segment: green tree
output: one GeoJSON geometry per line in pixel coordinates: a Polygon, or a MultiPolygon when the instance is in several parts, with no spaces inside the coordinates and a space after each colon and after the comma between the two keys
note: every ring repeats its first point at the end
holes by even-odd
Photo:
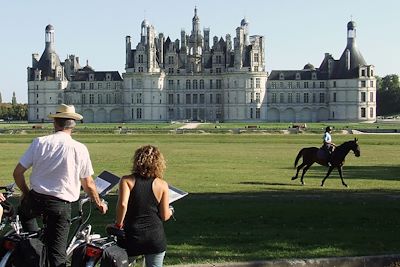
{"type": "Polygon", "coordinates": [[[390,74],[392,75],[387,75],[382,78],[377,79],[378,90],[398,90],[400,89],[400,85],[399,76],[396,74],[390,74]]]}
{"type": "Polygon", "coordinates": [[[392,75],[387,75],[383,78],[377,77],[377,115],[382,116],[398,114],[400,113],[400,87],[399,76],[395,74],[390,74],[392,75]]]}

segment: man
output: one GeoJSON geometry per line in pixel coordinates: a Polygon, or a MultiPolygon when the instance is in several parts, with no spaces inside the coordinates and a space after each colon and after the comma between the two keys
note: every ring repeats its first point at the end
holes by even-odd
{"type": "Polygon", "coordinates": [[[325,132],[323,138],[323,147],[327,152],[327,162],[328,166],[332,166],[331,163],[331,155],[334,148],[334,144],[332,142],[331,131],[332,133],[332,128],[333,127],[330,126],[326,127],[325,132]]]}
{"type": "Polygon", "coordinates": [[[36,138],[22,157],[15,168],[13,175],[16,183],[22,193],[22,199],[19,214],[25,231],[34,231],[38,229],[36,218],[42,214],[46,222],[46,229],[44,235],[44,241],[47,248],[50,267],[66,266],[66,251],[71,215],[71,202],[78,201],[81,185],[103,215],[107,212],[107,207],[101,200],[98,194],[92,176],[93,170],[89,154],[86,146],[72,139],[71,135],[73,129],[76,125],[76,120],[83,120],[82,116],[75,112],[75,107],[61,104],[55,114],[51,114],[47,117],[54,119],[53,125],[56,133],[50,135],[36,138]],[[26,183],[24,174],[31,166],[30,187],[26,183]]]}

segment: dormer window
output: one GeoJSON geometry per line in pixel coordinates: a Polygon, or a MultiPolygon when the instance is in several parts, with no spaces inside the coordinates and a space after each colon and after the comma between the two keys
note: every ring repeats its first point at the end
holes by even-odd
{"type": "Polygon", "coordinates": [[[314,71],[312,74],[312,79],[315,80],[317,79],[317,75],[314,71]]]}
{"type": "Polygon", "coordinates": [[[89,74],[89,81],[94,81],[94,74],[89,74]]]}
{"type": "Polygon", "coordinates": [[[366,70],[365,69],[361,69],[361,77],[365,77],[366,75],[366,70]]]}
{"type": "Polygon", "coordinates": [[[283,73],[280,73],[279,78],[280,80],[284,80],[285,78],[283,73]]]}
{"type": "Polygon", "coordinates": [[[109,81],[111,80],[111,75],[112,74],[108,73],[106,75],[106,80],[109,81]]]}
{"type": "Polygon", "coordinates": [[[298,80],[302,79],[301,78],[300,73],[296,73],[295,79],[298,80]]]}

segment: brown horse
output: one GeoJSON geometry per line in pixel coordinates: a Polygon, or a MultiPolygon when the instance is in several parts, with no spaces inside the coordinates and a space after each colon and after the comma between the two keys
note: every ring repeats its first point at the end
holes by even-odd
{"type": "MultiPolygon", "coordinates": [[[[322,181],[321,186],[324,186],[325,181],[331,173],[334,168],[337,168],[343,185],[347,188],[347,184],[343,181],[342,170],[345,160],[345,158],[350,151],[353,151],[356,157],[360,157],[360,149],[358,144],[358,140],[356,137],[354,140],[346,142],[337,147],[332,153],[330,162],[331,164],[326,175],[322,181]]],[[[293,180],[297,179],[299,171],[303,168],[301,179],[301,184],[304,185],[303,177],[307,171],[315,162],[319,164],[324,166],[328,166],[326,157],[322,156],[322,158],[318,152],[320,148],[314,147],[308,147],[300,150],[297,156],[294,165],[295,169],[301,157],[303,158],[303,162],[297,168],[296,175],[292,177],[292,181],[293,180]]]]}

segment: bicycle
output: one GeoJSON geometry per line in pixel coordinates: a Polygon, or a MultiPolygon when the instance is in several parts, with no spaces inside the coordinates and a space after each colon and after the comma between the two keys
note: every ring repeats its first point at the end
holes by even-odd
{"type": "MultiPolygon", "coordinates": [[[[116,228],[114,224],[110,224],[106,226],[106,230],[107,236],[105,237],[94,239],[82,246],[80,250],[76,250],[76,252],[84,255],[80,259],[75,262],[73,260],[71,267],[83,267],[81,266],[90,267],[99,266],[102,262],[102,258],[105,251],[107,249],[114,247],[116,248],[116,253],[120,253],[121,259],[116,259],[120,261],[120,265],[129,267],[133,267],[139,259],[143,259],[143,266],[145,266],[144,257],[142,256],[128,256],[124,248],[118,246],[125,239],[125,233],[123,229],[116,228]]],[[[170,209],[172,212],[172,217],[175,221],[174,212],[174,208],[170,204],[170,209]]]]}
{"type": "MultiPolygon", "coordinates": [[[[70,262],[73,252],[76,248],[84,243],[88,243],[95,239],[100,238],[100,234],[92,234],[92,227],[88,222],[91,216],[92,209],[90,204],[88,215],[84,216],[84,206],[86,203],[90,203],[90,197],[84,196],[78,200],[78,215],[71,219],[70,224],[78,223],[70,238],[66,249],[67,255],[67,263],[70,262]]],[[[19,242],[32,238],[37,238],[41,240],[44,226],[43,224],[43,228],[36,232],[23,232],[21,223],[17,214],[10,220],[3,223],[6,225],[10,225],[12,229],[5,234],[4,235],[3,249],[6,251],[0,261],[0,267],[6,267],[13,266],[13,254],[19,242]]],[[[0,190],[5,189],[8,197],[14,193],[14,184],[13,187],[8,186],[6,187],[0,187],[0,190]]],[[[103,199],[103,201],[107,204],[103,199]]]]}

